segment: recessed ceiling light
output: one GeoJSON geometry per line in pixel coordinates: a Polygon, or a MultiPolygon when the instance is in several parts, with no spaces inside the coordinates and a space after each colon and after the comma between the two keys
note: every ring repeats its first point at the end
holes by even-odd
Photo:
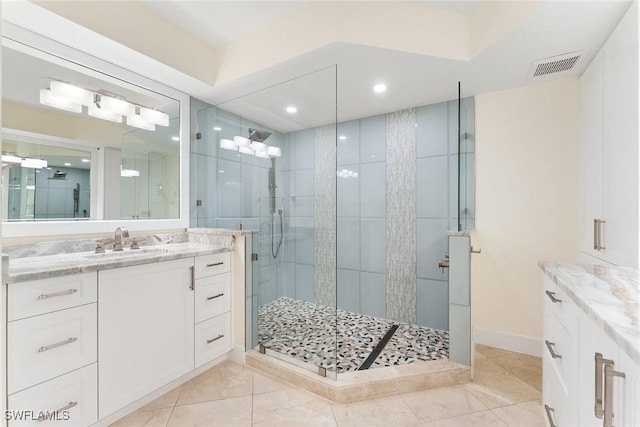
{"type": "Polygon", "coordinates": [[[64,166],[68,166],[67,167],[72,165],[70,164],[72,163],[64,163],[64,166]]]}
{"type": "Polygon", "coordinates": [[[85,158],[84,157],[81,161],[84,163],[90,163],[90,160],[85,158]]]}
{"type": "Polygon", "coordinates": [[[218,131],[222,130],[222,128],[217,126],[213,128],[214,131],[218,131]]]}
{"type": "Polygon", "coordinates": [[[348,138],[344,135],[341,135],[337,138],[340,140],[345,140],[348,138]]]}
{"type": "Polygon", "coordinates": [[[376,155],[372,155],[369,157],[373,158],[376,158],[376,155]]]}
{"type": "Polygon", "coordinates": [[[286,110],[287,113],[291,114],[295,114],[297,112],[297,108],[294,106],[287,106],[285,110],[286,110]]]}
{"type": "Polygon", "coordinates": [[[383,93],[387,90],[387,86],[386,85],[381,83],[382,84],[376,84],[373,88],[374,92],[379,93],[383,93]]]}
{"type": "Polygon", "coordinates": [[[171,140],[172,139],[174,141],[178,141],[181,139],[177,136],[172,136],[171,140]]]}
{"type": "Polygon", "coordinates": [[[219,173],[223,173],[226,171],[223,170],[219,170],[219,173]]]}

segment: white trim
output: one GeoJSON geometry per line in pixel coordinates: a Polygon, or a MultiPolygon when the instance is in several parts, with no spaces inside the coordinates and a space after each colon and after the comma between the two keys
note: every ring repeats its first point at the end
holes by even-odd
{"type": "Polygon", "coordinates": [[[180,105],[180,176],[181,177],[179,219],[144,220],[50,221],[23,223],[5,223],[2,229],[2,237],[9,238],[54,235],[107,233],[119,226],[125,226],[131,231],[143,231],[169,229],[186,229],[189,225],[189,193],[190,99],[188,93],[193,93],[183,74],[161,63],[27,1],[19,0],[10,2],[3,2],[2,29],[3,43],[37,56],[76,69],[82,67],[82,72],[127,87],[143,88],[177,100],[180,105]],[[127,70],[116,64],[126,64],[127,70]]]}
{"type": "Polygon", "coordinates": [[[520,353],[526,354],[538,357],[542,357],[542,340],[534,338],[517,335],[506,332],[475,327],[474,329],[473,344],[480,344],[520,353]]]}

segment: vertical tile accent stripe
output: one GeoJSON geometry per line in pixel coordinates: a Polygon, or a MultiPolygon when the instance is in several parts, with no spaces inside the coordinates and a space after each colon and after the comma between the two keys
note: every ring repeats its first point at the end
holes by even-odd
{"type": "Polygon", "coordinates": [[[315,297],[316,303],[336,308],[336,125],[329,125],[316,128],[315,133],[315,297]]]}
{"type": "Polygon", "coordinates": [[[386,317],[395,321],[416,323],[416,183],[416,109],[413,108],[387,114],[386,119],[386,251],[386,317]]]}

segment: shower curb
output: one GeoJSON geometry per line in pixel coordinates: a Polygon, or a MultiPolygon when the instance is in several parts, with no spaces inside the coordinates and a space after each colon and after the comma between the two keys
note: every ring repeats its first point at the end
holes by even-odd
{"type": "Polygon", "coordinates": [[[337,374],[337,379],[322,377],[308,370],[253,350],[245,354],[245,365],[260,372],[306,390],[337,403],[347,403],[362,400],[461,384],[469,382],[471,374],[471,367],[458,364],[446,359],[358,371],[337,374]]]}

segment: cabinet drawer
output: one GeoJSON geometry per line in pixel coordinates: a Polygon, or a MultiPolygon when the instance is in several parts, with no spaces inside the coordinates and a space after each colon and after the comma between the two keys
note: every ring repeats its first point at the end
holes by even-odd
{"type": "Polygon", "coordinates": [[[571,389],[575,380],[577,366],[576,343],[576,338],[574,338],[560,321],[554,313],[547,310],[545,314],[545,330],[543,346],[543,366],[546,370],[545,375],[549,374],[553,372],[557,377],[559,382],[558,386],[562,388],[564,396],[574,395],[571,389]]]}
{"type": "Polygon", "coordinates": [[[566,395],[558,377],[555,373],[545,370],[545,363],[549,361],[546,354],[543,354],[543,387],[542,408],[546,426],[551,427],[551,423],[548,417],[551,417],[556,426],[573,426],[577,425],[577,415],[572,405],[568,396],[566,395]]]}
{"type": "Polygon", "coordinates": [[[196,300],[195,307],[195,322],[197,323],[222,314],[230,310],[230,273],[223,274],[197,279],[195,287],[195,296],[196,300]]]}
{"type": "Polygon", "coordinates": [[[559,288],[551,279],[546,278],[545,283],[544,306],[546,311],[553,312],[560,321],[573,337],[577,332],[577,317],[578,311],[577,307],[566,293],[559,288]]]}
{"type": "Polygon", "coordinates": [[[200,366],[220,356],[229,351],[231,347],[230,332],[230,317],[229,312],[211,319],[195,325],[195,363],[196,367],[200,366]]]}
{"type": "Polygon", "coordinates": [[[97,273],[91,273],[77,274],[32,281],[23,283],[9,284],[8,289],[8,321],[11,321],[86,304],[97,301],[97,273]]]}
{"type": "Polygon", "coordinates": [[[95,363],[9,396],[8,403],[10,414],[16,414],[11,418],[17,418],[22,411],[33,411],[33,416],[29,413],[23,413],[29,416],[21,421],[16,419],[9,420],[8,425],[13,426],[32,425],[36,424],[40,426],[56,425],[71,426],[87,426],[97,421],[97,366],[95,363]],[[49,418],[37,423],[32,420],[38,417],[40,411],[44,412],[44,416],[49,416],[49,418]],[[56,420],[55,411],[58,411],[56,420]]]}
{"type": "Polygon", "coordinates": [[[8,349],[7,358],[8,372],[7,377],[9,394],[13,393],[97,361],[97,303],[87,305],[7,323],[8,349]]]}
{"type": "Polygon", "coordinates": [[[224,273],[230,271],[230,252],[224,252],[209,255],[199,256],[195,258],[195,275],[196,279],[208,276],[224,273]]]}

